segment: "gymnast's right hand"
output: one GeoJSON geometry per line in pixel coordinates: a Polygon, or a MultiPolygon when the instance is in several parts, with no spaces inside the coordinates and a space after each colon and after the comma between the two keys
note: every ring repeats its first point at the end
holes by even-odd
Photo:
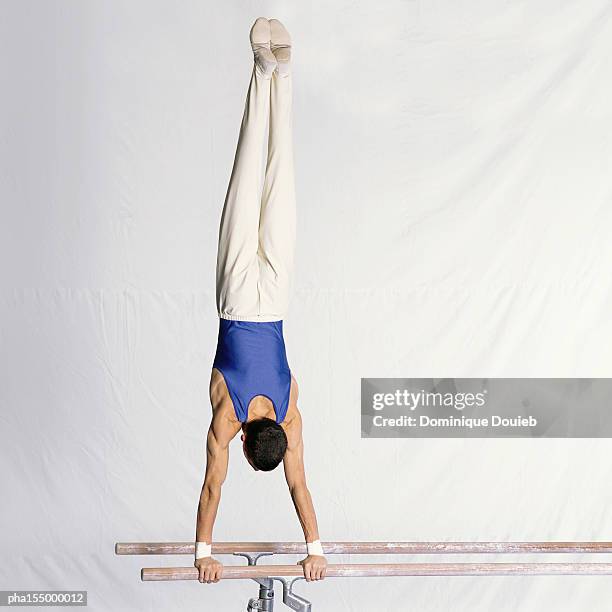
{"type": "Polygon", "coordinates": [[[200,583],[216,583],[222,578],[223,570],[223,564],[211,557],[205,557],[195,560],[194,565],[199,570],[199,575],[198,579],[200,583]]]}

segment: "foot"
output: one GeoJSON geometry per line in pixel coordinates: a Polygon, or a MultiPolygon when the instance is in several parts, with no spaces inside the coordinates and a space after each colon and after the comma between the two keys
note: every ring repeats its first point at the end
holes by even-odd
{"type": "Polygon", "coordinates": [[[291,38],[288,31],[282,23],[275,19],[269,20],[271,36],[271,43],[270,45],[271,51],[276,59],[278,75],[282,77],[287,76],[290,72],[291,50],[291,38]]]}
{"type": "Polygon", "coordinates": [[[251,47],[253,51],[256,68],[263,77],[270,79],[277,65],[277,61],[270,48],[271,32],[270,22],[266,18],[260,17],[254,23],[251,29],[250,34],[251,47]]]}

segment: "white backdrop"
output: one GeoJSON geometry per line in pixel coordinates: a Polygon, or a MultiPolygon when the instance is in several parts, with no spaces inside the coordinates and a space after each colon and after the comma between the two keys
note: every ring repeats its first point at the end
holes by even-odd
{"type": "MultiPolygon", "coordinates": [[[[204,465],[204,437],[209,421],[208,384],[217,331],[213,284],[217,229],[252,63],[247,31],[257,15],[283,19],[295,38],[295,119],[299,236],[296,290],[285,329],[289,361],[300,383],[309,481],[324,540],[612,540],[612,454],[608,440],[360,440],[359,377],[612,376],[612,7],[607,0],[453,0],[303,3],[274,1],[4,0],[0,6],[1,121],[1,302],[0,589],[88,589],[91,610],[240,610],[257,590],[253,583],[140,583],[139,567],[190,563],[190,559],[115,557],[114,541],[192,540],[204,465]]],[[[408,610],[453,612],[609,610],[612,582],[604,578],[518,578],[327,579],[298,589],[322,611],[408,610]]],[[[235,440],[215,534],[217,540],[293,540],[302,537],[281,473],[255,474],[247,465],[235,440]]]]}

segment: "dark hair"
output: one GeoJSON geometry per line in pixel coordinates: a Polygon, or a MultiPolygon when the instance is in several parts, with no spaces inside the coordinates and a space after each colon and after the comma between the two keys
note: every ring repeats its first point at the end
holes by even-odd
{"type": "Polygon", "coordinates": [[[263,471],[270,471],[276,468],[282,460],[287,448],[287,437],[282,427],[273,420],[268,418],[261,418],[246,423],[244,428],[245,438],[244,445],[245,451],[253,466],[257,469],[263,471]]]}

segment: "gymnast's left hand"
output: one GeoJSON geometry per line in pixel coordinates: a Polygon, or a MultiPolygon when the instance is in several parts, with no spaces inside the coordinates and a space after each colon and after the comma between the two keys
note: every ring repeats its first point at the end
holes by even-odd
{"type": "Polygon", "coordinates": [[[298,564],[303,566],[304,576],[307,582],[325,579],[327,565],[327,561],[324,556],[310,555],[303,560],[298,562],[298,564]]]}

